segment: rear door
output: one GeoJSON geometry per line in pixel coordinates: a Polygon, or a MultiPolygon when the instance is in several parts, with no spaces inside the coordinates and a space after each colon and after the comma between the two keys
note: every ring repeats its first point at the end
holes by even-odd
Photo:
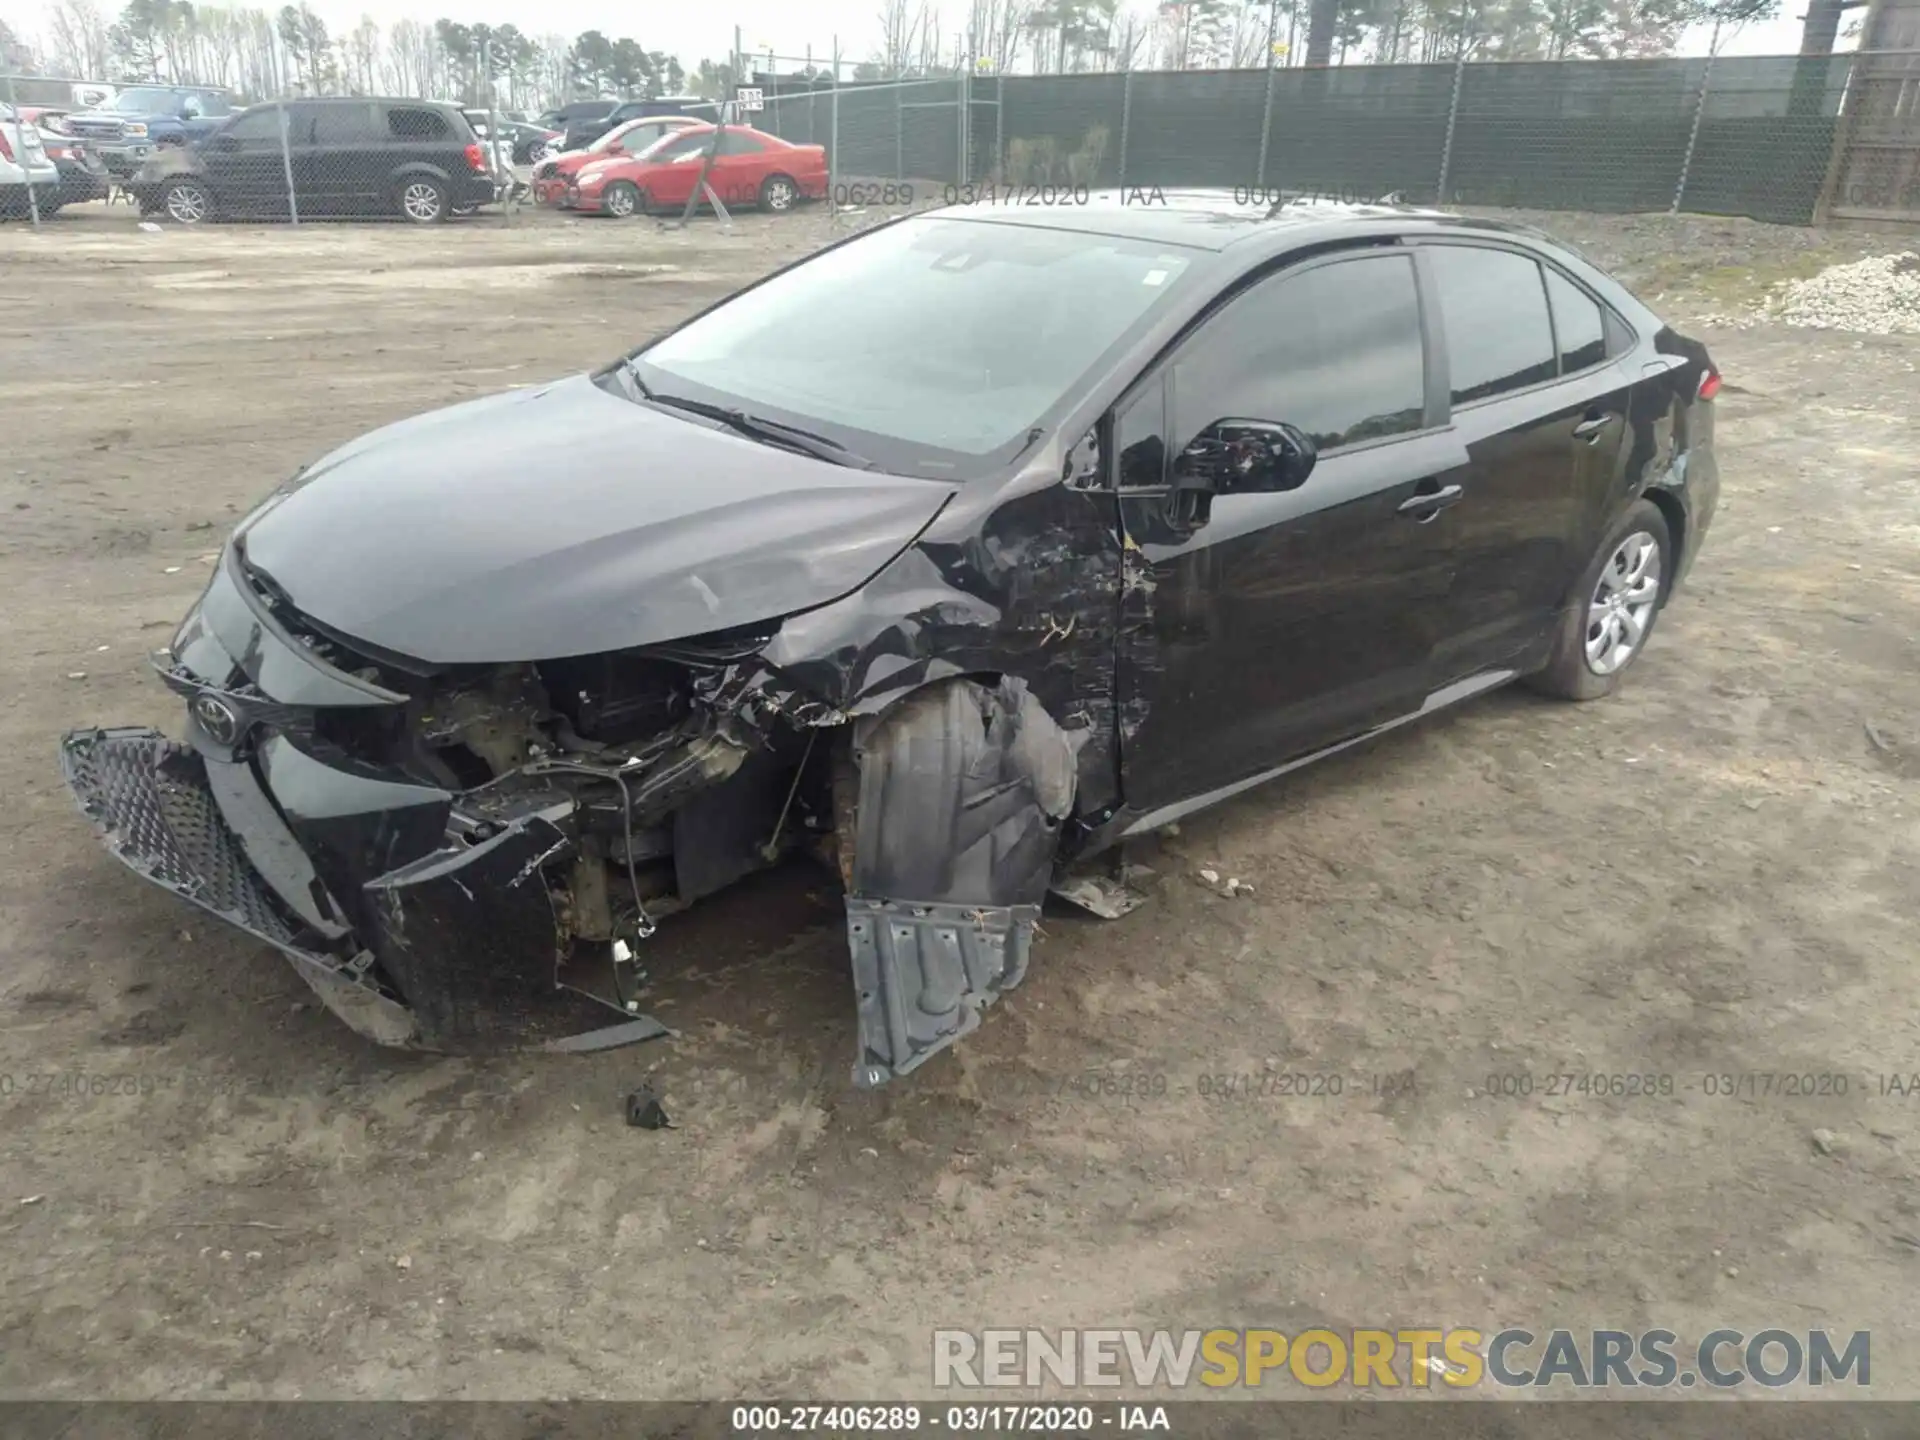
{"type": "Polygon", "coordinates": [[[1591,517],[1607,503],[1621,456],[1629,382],[1608,359],[1606,329],[1597,300],[1527,248],[1449,239],[1418,246],[1445,349],[1452,425],[1467,454],[1466,465],[1446,480],[1463,487],[1464,500],[1441,520],[1454,553],[1454,578],[1434,656],[1439,684],[1506,664],[1538,649],[1573,579],[1584,565],[1591,517]]]}
{"type": "Polygon", "coordinates": [[[315,192],[326,209],[334,213],[350,213],[366,209],[380,198],[388,165],[384,114],[377,102],[357,100],[330,102],[313,106],[309,163],[315,192]]]}
{"type": "Polygon", "coordinates": [[[1287,761],[1418,710],[1430,689],[1430,656],[1450,582],[1443,479],[1465,463],[1460,444],[1447,432],[1412,254],[1398,245],[1326,256],[1282,271],[1244,291],[1204,323],[1116,410],[1112,432],[1123,525],[1135,563],[1125,588],[1119,680],[1123,782],[1127,804],[1152,811],[1245,781],[1287,761]],[[1320,461],[1299,488],[1281,493],[1216,496],[1185,508],[1163,488],[1171,464],[1203,428],[1228,417],[1290,422],[1314,437],[1320,461]]]}

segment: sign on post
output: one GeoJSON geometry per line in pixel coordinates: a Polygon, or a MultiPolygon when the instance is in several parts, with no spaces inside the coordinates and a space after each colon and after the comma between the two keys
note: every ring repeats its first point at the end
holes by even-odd
{"type": "Polygon", "coordinates": [[[736,87],[736,105],[742,112],[757,112],[765,109],[763,90],[760,88],[736,87]]]}

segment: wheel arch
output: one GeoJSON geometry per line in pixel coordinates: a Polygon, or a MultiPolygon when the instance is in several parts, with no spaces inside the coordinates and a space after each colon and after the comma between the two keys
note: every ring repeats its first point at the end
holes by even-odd
{"type": "Polygon", "coordinates": [[[1679,557],[1685,553],[1687,518],[1686,508],[1680,498],[1670,490],[1656,484],[1645,487],[1637,498],[1649,500],[1660,512],[1667,525],[1669,533],[1669,563],[1662,578],[1661,603],[1663,607],[1673,592],[1679,557]]]}

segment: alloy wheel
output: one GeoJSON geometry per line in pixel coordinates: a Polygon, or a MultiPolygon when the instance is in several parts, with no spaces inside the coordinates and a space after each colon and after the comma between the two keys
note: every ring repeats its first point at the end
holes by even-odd
{"type": "Polygon", "coordinates": [[[795,197],[794,187],[788,182],[782,179],[774,179],[767,184],[766,199],[769,210],[782,211],[791,208],[795,197]]]}
{"type": "Polygon", "coordinates": [[[407,185],[402,195],[402,207],[408,217],[416,222],[429,223],[439,219],[442,206],[442,199],[438,188],[430,182],[418,181],[407,185]]]}
{"type": "Polygon", "coordinates": [[[637,197],[631,189],[622,185],[617,185],[609,190],[605,197],[605,207],[609,214],[617,218],[629,218],[635,211],[637,197]]]}
{"type": "Polygon", "coordinates": [[[1654,536],[1645,531],[1634,531],[1621,541],[1600,573],[1589,607],[1585,641],[1586,666],[1596,675],[1607,676],[1619,671],[1634,657],[1646,634],[1659,599],[1662,576],[1661,548],[1654,536]]]}
{"type": "Polygon", "coordinates": [[[208,196],[198,185],[177,185],[169,188],[165,198],[165,207],[170,218],[180,224],[196,224],[206,220],[208,211],[208,196]]]}

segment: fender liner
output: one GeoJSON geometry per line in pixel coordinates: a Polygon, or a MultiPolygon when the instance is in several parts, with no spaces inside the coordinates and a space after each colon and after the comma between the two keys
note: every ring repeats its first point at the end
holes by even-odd
{"type": "Polygon", "coordinates": [[[861,1039],[854,1083],[868,1089],[910,1071],[978,1025],[980,1010],[1024,977],[1036,921],[1051,878],[1062,823],[1073,806],[1078,752],[1089,732],[1062,730],[1020,678],[988,680],[960,677],[937,682],[856,723],[852,737],[855,796],[847,923],[861,1039]]]}

